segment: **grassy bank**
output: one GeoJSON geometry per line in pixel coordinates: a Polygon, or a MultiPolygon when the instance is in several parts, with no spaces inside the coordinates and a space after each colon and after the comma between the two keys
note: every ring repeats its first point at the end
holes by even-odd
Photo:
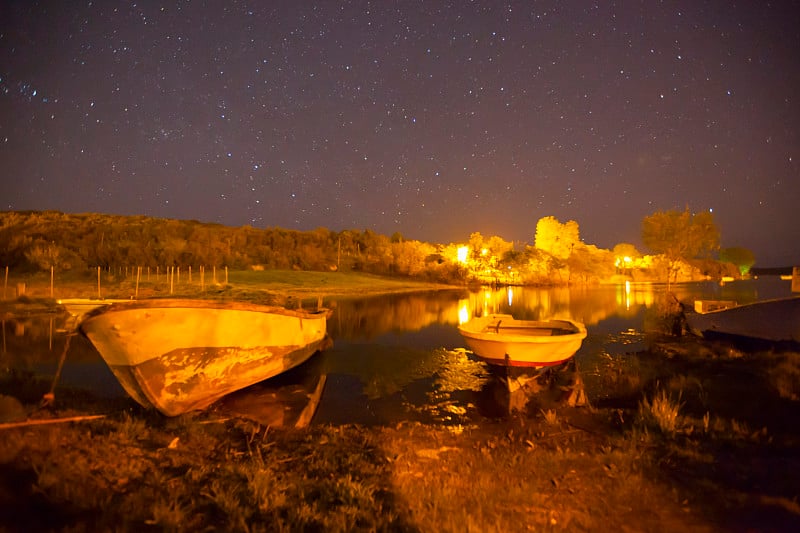
{"type": "Polygon", "coordinates": [[[219,297],[229,296],[247,299],[278,300],[357,296],[428,290],[452,289],[453,286],[422,282],[406,278],[394,278],[354,272],[322,272],[279,270],[251,271],[220,271],[207,271],[203,273],[186,271],[169,275],[153,272],[126,272],[115,275],[102,272],[98,283],[96,272],[90,271],[59,273],[52,277],[45,273],[18,275],[10,274],[8,280],[4,282],[4,301],[14,300],[21,289],[30,298],[141,298],[158,296],[219,297]]]}

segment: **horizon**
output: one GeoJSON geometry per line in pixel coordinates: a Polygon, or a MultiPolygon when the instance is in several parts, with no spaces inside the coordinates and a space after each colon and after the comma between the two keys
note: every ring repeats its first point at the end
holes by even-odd
{"type": "MultiPolygon", "coordinates": [[[[71,216],[94,215],[116,217],[141,217],[159,220],[174,220],[182,222],[195,222],[202,224],[221,225],[225,227],[235,228],[250,227],[257,230],[282,229],[290,231],[311,232],[320,228],[336,233],[347,231],[373,231],[390,239],[394,233],[383,233],[367,227],[338,229],[321,226],[314,228],[306,229],[278,226],[267,226],[261,227],[248,224],[236,225],[231,225],[213,221],[206,221],[195,218],[154,217],[149,215],[139,214],[127,214],[92,212],[69,213],[57,210],[21,210],[17,211],[0,211],[0,213],[27,212],[34,212],[38,213],[55,212],[71,216]]],[[[439,246],[445,246],[468,243],[473,231],[458,239],[439,241],[420,239],[400,233],[404,240],[413,240],[439,246]]],[[[601,246],[595,243],[587,242],[581,235],[581,242],[587,246],[593,245],[600,249],[612,251],[617,244],[633,244],[642,255],[659,255],[642,246],[629,242],[619,242],[609,247],[601,246]]],[[[800,265],[786,264],[761,265],[756,256],[756,262],[751,269],[760,270],[780,270],[789,269],[800,265]]],[[[512,239],[507,239],[504,235],[481,233],[484,238],[499,237],[505,241],[516,245],[520,244],[535,247],[535,238],[529,241],[512,239]]],[[[568,222],[562,220],[561,223],[568,222]]]]}

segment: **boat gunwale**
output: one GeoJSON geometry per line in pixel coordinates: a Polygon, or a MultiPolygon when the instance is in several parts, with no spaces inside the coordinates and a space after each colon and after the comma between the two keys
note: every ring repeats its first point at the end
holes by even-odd
{"type": "Polygon", "coordinates": [[[327,308],[307,309],[289,309],[284,307],[234,300],[228,300],[177,298],[155,298],[141,300],[119,301],[93,309],[86,313],[83,321],[86,322],[99,315],[135,310],[150,309],[196,309],[240,311],[284,315],[310,319],[330,317],[332,310],[327,308]]]}
{"type": "MultiPolygon", "coordinates": [[[[693,307],[689,310],[699,315],[709,315],[733,311],[734,309],[748,308],[765,304],[780,303],[796,301],[800,301],[800,296],[790,296],[788,297],[784,297],[767,299],[733,305],[733,306],[716,309],[704,312],[696,311],[693,307]]],[[[720,301],[718,300],[708,300],[698,299],[697,301],[720,301]]]]}
{"type": "Polygon", "coordinates": [[[574,320],[563,318],[557,318],[539,321],[517,320],[511,315],[492,314],[485,317],[477,317],[457,327],[462,335],[478,340],[501,343],[527,343],[536,344],[559,343],[586,338],[587,332],[586,327],[574,320]],[[517,334],[503,332],[511,329],[544,330],[566,330],[572,332],[561,334],[517,334]],[[491,324],[492,319],[501,317],[513,323],[498,327],[491,324]],[[555,323],[561,323],[571,326],[568,328],[556,326],[555,323]],[[480,329],[469,327],[471,323],[475,326],[480,325],[480,329]]]}

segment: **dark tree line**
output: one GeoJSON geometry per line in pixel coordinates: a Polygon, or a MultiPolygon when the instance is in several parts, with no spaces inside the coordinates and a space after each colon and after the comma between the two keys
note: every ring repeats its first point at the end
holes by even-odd
{"type": "Polygon", "coordinates": [[[301,231],[278,228],[229,227],[219,224],[138,216],[124,216],[100,214],[69,214],[53,211],[40,212],[0,212],[0,264],[24,271],[46,270],[52,267],[62,270],[94,268],[113,269],[129,266],[160,267],[200,265],[247,269],[251,268],[317,270],[324,271],[338,270],[400,275],[446,280],[456,274],[458,270],[440,260],[436,246],[418,241],[408,241],[398,234],[388,237],[369,230],[346,230],[339,232],[321,228],[310,231],[301,231]]]}

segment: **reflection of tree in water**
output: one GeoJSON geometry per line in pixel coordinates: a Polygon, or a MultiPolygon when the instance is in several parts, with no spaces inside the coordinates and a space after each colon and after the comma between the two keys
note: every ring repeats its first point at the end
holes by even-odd
{"type": "Polygon", "coordinates": [[[0,323],[2,338],[2,358],[4,367],[22,369],[28,368],[33,364],[41,362],[47,362],[60,355],[66,338],[65,329],[66,317],[61,315],[48,314],[5,319],[0,323]]]}
{"type": "Polygon", "coordinates": [[[509,313],[519,319],[532,320],[543,320],[553,318],[572,318],[588,325],[593,325],[613,315],[628,317],[636,316],[642,306],[653,306],[655,292],[652,284],[640,285],[621,285],[614,287],[562,287],[550,288],[508,287],[496,290],[486,289],[474,292],[468,292],[455,290],[370,297],[359,299],[346,299],[338,301],[333,315],[328,324],[329,331],[334,338],[349,339],[369,339],[390,331],[416,331],[433,324],[450,324],[456,326],[459,322],[459,311],[466,311],[469,316],[479,316],[485,313],[509,313]]]}
{"type": "Polygon", "coordinates": [[[394,331],[417,331],[429,325],[439,323],[458,324],[458,299],[461,291],[439,291],[431,292],[372,297],[355,300],[350,299],[338,301],[333,315],[328,324],[329,331],[334,338],[352,339],[361,338],[373,338],[383,333],[394,331]]]}
{"type": "MultiPolygon", "coordinates": [[[[36,365],[56,365],[63,351],[68,331],[73,331],[74,323],[68,315],[54,314],[14,318],[5,320],[0,324],[2,336],[0,350],[0,369],[30,370],[36,365]]],[[[75,335],[71,340],[67,356],[66,364],[81,362],[102,362],[100,356],[90,342],[81,335],[75,335]]]]}
{"type": "Polygon", "coordinates": [[[654,291],[652,285],[631,286],[619,285],[613,291],[606,287],[592,287],[580,286],[574,287],[538,288],[508,287],[498,290],[484,290],[470,294],[467,305],[469,312],[476,316],[486,313],[508,313],[521,320],[544,320],[554,318],[571,318],[588,325],[593,325],[613,315],[624,316],[635,316],[640,306],[652,306],[654,291]]]}

